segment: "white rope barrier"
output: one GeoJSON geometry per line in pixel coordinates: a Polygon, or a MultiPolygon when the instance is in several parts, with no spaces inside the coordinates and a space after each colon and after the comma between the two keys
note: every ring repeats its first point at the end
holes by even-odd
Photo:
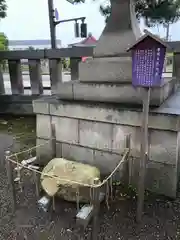
{"type": "Polygon", "coordinates": [[[127,160],[130,150],[129,148],[125,148],[125,151],[122,157],[122,158],[118,164],[114,169],[109,175],[109,176],[105,178],[102,182],[96,185],[92,184],[84,184],[80,182],[75,181],[61,178],[57,176],[53,175],[53,176],[47,173],[43,173],[40,171],[34,168],[31,164],[31,166],[22,165],[24,164],[17,162],[17,160],[13,160],[12,157],[16,157],[17,159],[17,156],[28,151],[32,151],[33,149],[37,149],[37,148],[46,144],[45,142],[45,144],[41,144],[37,146],[31,148],[27,150],[22,151],[18,153],[13,154],[9,156],[5,159],[16,165],[16,167],[19,167],[23,169],[27,169],[31,171],[43,175],[41,176],[46,176],[54,179],[58,181],[64,181],[70,184],[76,184],[80,186],[94,188],[102,187],[104,185],[108,182],[120,167],[127,160]]]}

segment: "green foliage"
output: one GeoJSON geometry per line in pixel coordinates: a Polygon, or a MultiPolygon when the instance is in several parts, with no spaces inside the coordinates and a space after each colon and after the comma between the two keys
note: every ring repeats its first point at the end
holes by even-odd
{"type": "MultiPolygon", "coordinates": [[[[8,50],[8,39],[6,35],[5,34],[1,32],[0,35],[0,51],[8,50]]],[[[1,62],[0,60],[0,66],[5,72],[6,68],[6,60],[2,60],[1,62]]]]}
{"type": "Polygon", "coordinates": [[[7,5],[6,4],[6,0],[0,0],[0,18],[5,18],[6,16],[7,5]]]}
{"type": "Polygon", "coordinates": [[[161,24],[166,25],[166,23],[173,23],[177,21],[180,17],[180,0],[136,0],[136,10],[137,16],[138,18],[143,17],[145,20],[146,25],[150,27],[155,25],[157,24],[161,24]]]}
{"type": "MultiPolygon", "coordinates": [[[[180,17],[180,0],[135,0],[136,7],[135,5],[137,19],[144,18],[145,22],[148,27],[151,27],[157,24],[161,24],[165,25],[167,23],[173,23],[177,21],[180,17]]],[[[106,21],[107,20],[110,14],[111,10],[110,3],[109,4],[105,6],[101,5],[100,7],[100,11],[102,15],[106,17],[106,21]]],[[[73,0],[76,2],[82,2],[82,0],[73,0]]]]}
{"type": "Polygon", "coordinates": [[[29,45],[28,50],[34,50],[36,49],[32,46],[30,46],[29,45]]]}
{"type": "Polygon", "coordinates": [[[63,69],[66,70],[68,69],[70,64],[70,60],[66,58],[62,58],[61,61],[62,61],[63,69]]]}
{"type": "Polygon", "coordinates": [[[1,31],[0,36],[0,51],[4,50],[8,50],[8,40],[7,36],[3,33],[1,31]]]}

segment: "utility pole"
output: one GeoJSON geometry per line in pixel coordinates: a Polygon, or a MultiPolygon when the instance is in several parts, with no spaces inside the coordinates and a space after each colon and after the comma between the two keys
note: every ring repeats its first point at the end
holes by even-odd
{"type": "Polygon", "coordinates": [[[166,28],[166,41],[170,40],[169,39],[170,25],[171,24],[167,23],[166,28]]]}
{"type": "MultiPolygon", "coordinates": [[[[165,27],[166,27],[166,37],[165,38],[168,43],[169,38],[170,28],[170,23],[168,22],[165,27]]],[[[167,58],[165,58],[164,67],[164,72],[166,72],[167,62],[167,58]]]]}
{"type": "MultiPolygon", "coordinates": [[[[80,20],[82,21],[81,28],[82,37],[86,37],[87,35],[87,26],[84,22],[86,18],[87,17],[81,17],[68,19],[57,21],[55,21],[55,18],[54,13],[55,15],[53,0],[48,0],[48,5],[49,19],[50,31],[51,43],[51,47],[52,49],[56,49],[56,26],[61,23],[69,22],[73,21],[78,22],[76,21],[80,20]]],[[[70,2],[72,5],[74,1],[72,0],[66,0],[69,2],[70,2]]]]}
{"type": "Polygon", "coordinates": [[[54,11],[53,0],[48,0],[48,7],[49,17],[50,31],[51,43],[51,47],[52,49],[56,49],[56,27],[54,19],[54,11]]]}

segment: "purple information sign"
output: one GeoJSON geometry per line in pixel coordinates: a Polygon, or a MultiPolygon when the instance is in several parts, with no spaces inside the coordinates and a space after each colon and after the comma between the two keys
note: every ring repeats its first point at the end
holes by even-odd
{"type": "Polygon", "coordinates": [[[133,54],[132,77],[132,83],[134,86],[151,87],[156,86],[160,86],[162,82],[162,75],[164,62],[166,50],[164,47],[154,47],[151,49],[139,49],[137,48],[133,50],[133,54]]]}

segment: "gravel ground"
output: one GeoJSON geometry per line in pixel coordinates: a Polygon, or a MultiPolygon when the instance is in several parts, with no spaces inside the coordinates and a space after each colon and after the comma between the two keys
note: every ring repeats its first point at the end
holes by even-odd
{"type": "MultiPolygon", "coordinates": [[[[75,204],[65,202],[57,199],[56,202],[56,213],[45,213],[37,209],[34,183],[33,185],[32,177],[26,172],[24,176],[24,190],[22,194],[17,187],[18,205],[15,215],[12,213],[11,204],[11,194],[7,184],[7,179],[4,166],[1,164],[0,171],[0,240],[13,240],[17,239],[40,240],[56,240],[71,240],[79,239],[74,235],[72,230],[75,229],[75,220],[76,208],[75,204]]],[[[108,211],[106,204],[102,202],[100,214],[100,222],[99,239],[106,240],[106,239],[121,240],[156,240],[180,239],[180,193],[176,200],[172,201],[164,197],[150,194],[147,194],[145,205],[145,211],[142,223],[137,225],[135,221],[136,207],[136,199],[133,194],[121,187],[117,192],[116,197],[113,201],[109,202],[110,207],[108,211]]],[[[5,141],[5,137],[0,135],[1,146],[0,151],[2,156],[8,144],[10,145],[11,140],[5,141]]],[[[87,229],[85,233],[81,233],[83,240],[90,239],[91,225],[87,229]]],[[[18,141],[16,148],[20,147],[22,143],[18,141]]],[[[1,162],[4,159],[1,156],[1,162]]]]}

